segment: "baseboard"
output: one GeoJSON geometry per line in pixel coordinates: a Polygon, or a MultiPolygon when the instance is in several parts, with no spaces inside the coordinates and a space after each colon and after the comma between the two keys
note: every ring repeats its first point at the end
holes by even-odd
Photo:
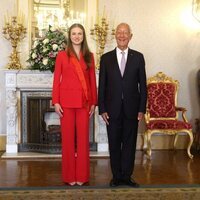
{"type": "MultiPolygon", "coordinates": [[[[173,135],[159,134],[153,134],[151,138],[151,145],[152,149],[167,149],[173,149],[173,142],[174,137],[173,135]]],[[[178,137],[178,139],[176,145],[176,149],[186,149],[189,141],[189,139],[188,135],[184,134],[180,134],[178,137]]],[[[144,144],[143,138],[143,134],[139,134],[138,136],[137,143],[137,148],[138,150],[143,149],[143,142],[144,144]]],[[[146,143],[145,142],[144,147],[146,147],[146,143]]]]}
{"type": "MultiPolygon", "coordinates": [[[[156,134],[152,136],[152,141],[151,139],[152,145],[152,149],[172,149],[173,147],[173,136],[169,135],[160,134],[156,134]]],[[[178,138],[176,146],[176,149],[186,149],[188,144],[188,136],[186,135],[180,135],[178,138]]],[[[5,151],[6,149],[6,136],[0,136],[0,151],[5,151]]],[[[138,134],[137,147],[138,151],[139,150],[143,149],[143,136],[142,134],[138,134]]],[[[146,144],[144,144],[144,147],[146,147],[146,144]]],[[[107,146],[105,150],[107,151],[107,146]]],[[[102,149],[100,152],[103,151],[102,149]]]]}
{"type": "Polygon", "coordinates": [[[6,136],[0,136],[0,151],[5,151],[6,149],[6,136]]]}

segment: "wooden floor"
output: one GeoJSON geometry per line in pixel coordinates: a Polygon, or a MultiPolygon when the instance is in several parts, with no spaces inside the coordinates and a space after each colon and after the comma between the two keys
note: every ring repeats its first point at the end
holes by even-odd
{"type": "MultiPolygon", "coordinates": [[[[148,160],[142,151],[137,151],[136,156],[134,175],[134,179],[140,184],[145,185],[172,184],[200,184],[200,153],[194,153],[194,159],[189,159],[186,153],[186,151],[182,150],[173,151],[163,150],[158,151],[153,151],[151,161],[148,160]]],[[[9,187],[44,186],[61,186],[65,185],[61,179],[61,158],[41,159],[34,158],[22,159],[4,159],[0,158],[0,187],[9,187]]],[[[103,186],[108,185],[111,178],[110,166],[109,162],[109,158],[91,158],[90,165],[90,173],[91,171],[90,181],[87,185],[94,186],[103,186]]]]}

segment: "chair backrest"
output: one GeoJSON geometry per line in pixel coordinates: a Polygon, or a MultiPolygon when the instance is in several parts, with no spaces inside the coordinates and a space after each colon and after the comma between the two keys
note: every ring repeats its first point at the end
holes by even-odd
{"type": "Polygon", "coordinates": [[[167,76],[163,73],[162,72],[158,72],[155,76],[151,77],[147,80],[147,89],[148,93],[147,104],[147,108],[149,112],[150,118],[177,118],[176,106],[177,104],[177,91],[179,86],[179,82],[177,80],[173,80],[172,78],[167,76]]]}

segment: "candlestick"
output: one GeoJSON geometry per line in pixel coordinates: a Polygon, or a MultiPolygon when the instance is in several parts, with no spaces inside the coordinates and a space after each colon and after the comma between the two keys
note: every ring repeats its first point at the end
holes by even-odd
{"type": "Polygon", "coordinates": [[[25,38],[26,33],[26,29],[23,25],[22,23],[20,13],[17,17],[15,16],[10,17],[7,13],[7,15],[5,18],[5,25],[3,28],[3,33],[2,31],[4,38],[5,38],[10,41],[11,41],[11,43],[13,50],[10,56],[10,61],[7,66],[8,69],[21,69],[22,67],[20,63],[19,56],[18,57],[19,52],[17,50],[18,43],[24,38],[25,38]]]}
{"type": "Polygon", "coordinates": [[[107,42],[111,41],[114,37],[115,33],[115,29],[113,28],[109,35],[109,24],[105,16],[105,9],[104,7],[104,12],[103,17],[99,19],[99,16],[97,16],[96,21],[95,25],[94,23],[94,28],[91,28],[90,33],[90,34],[95,41],[96,41],[97,49],[97,56],[96,69],[99,69],[100,59],[100,58],[104,52],[105,46],[107,42]]]}

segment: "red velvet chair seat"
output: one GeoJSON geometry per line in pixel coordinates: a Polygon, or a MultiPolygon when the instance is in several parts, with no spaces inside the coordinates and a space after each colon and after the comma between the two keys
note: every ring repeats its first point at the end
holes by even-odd
{"type": "Polygon", "coordinates": [[[187,129],[191,129],[192,127],[190,123],[189,125],[189,123],[177,120],[151,120],[147,125],[147,129],[153,130],[154,129],[169,129],[176,130],[187,129]]]}

